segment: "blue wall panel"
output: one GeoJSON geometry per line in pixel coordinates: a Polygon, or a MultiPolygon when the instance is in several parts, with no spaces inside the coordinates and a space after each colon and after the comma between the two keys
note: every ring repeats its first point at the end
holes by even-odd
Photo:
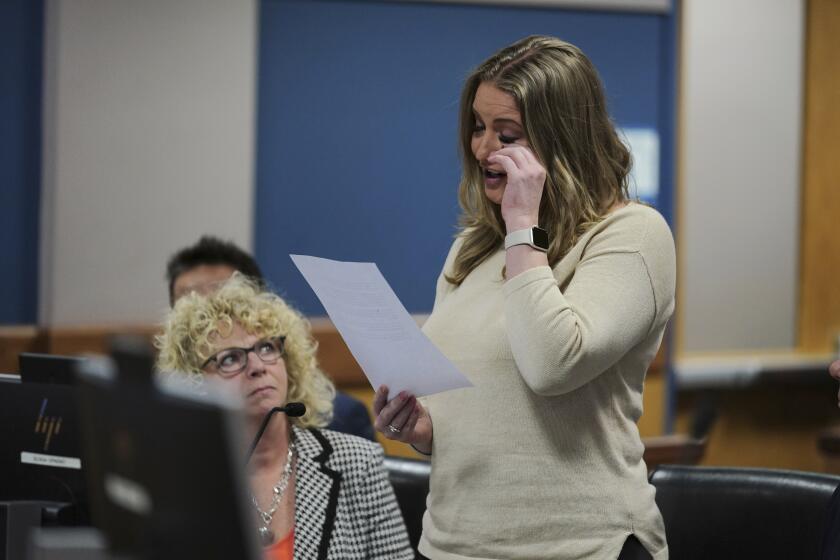
{"type": "MultiPolygon", "coordinates": [[[[669,15],[393,2],[309,0],[264,0],[261,5],[258,100],[257,183],[255,219],[256,254],[269,280],[306,314],[323,314],[323,309],[287,256],[296,252],[338,259],[376,262],[410,312],[428,312],[433,304],[435,282],[456,229],[459,168],[456,133],[458,99],[462,82],[470,69],[503,46],[529,34],[553,34],[580,46],[596,64],[604,80],[612,113],[619,126],[657,128],[663,143],[670,141],[671,115],[663,106],[673,106],[673,71],[666,67],[673,49],[673,17],[669,15]]],[[[663,166],[659,188],[671,190],[671,172],[663,166]]],[[[671,209],[661,208],[668,218],[671,209]]]]}
{"type": "Polygon", "coordinates": [[[0,124],[0,213],[0,261],[2,268],[0,275],[0,324],[35,323],[37,311],[37,269],[38,265],[41,131],[41,94],[43,15],[43,0],[4,0],[0,5],[0,124]]]}

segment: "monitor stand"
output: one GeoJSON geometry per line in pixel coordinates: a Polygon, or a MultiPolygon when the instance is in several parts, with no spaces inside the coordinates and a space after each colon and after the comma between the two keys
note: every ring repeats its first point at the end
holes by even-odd
{"type": "Polygon", "coordinates": [[[29,535],[29,555],[26,560],[130,560],[109,555],[103,535],[98,529],[91,527],[62,527],[58,528],[45,528],[37,529],[29,535]]]}
{"type": "Polygon", "coordinates": [[[75,507],[71,504],[64,502],[41,501],[31,500],[11,500],[9,501],[0,501],[0,560],[17,560],[29,557],[29,550],[30,534],[35,530],[39,530],[45,527],[53,527],[68,524],[68,521],[75,519],[75,507]]]}

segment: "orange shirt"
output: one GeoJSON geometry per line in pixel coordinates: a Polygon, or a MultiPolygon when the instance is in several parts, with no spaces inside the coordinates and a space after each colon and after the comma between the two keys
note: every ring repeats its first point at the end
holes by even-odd
{"type": "Polygon", "coordinates": [[[294,528],[291,529],[287,535],[274,544],[264,548],[264,556],[265,560],[293,560],[294,542],[294,528]]]}

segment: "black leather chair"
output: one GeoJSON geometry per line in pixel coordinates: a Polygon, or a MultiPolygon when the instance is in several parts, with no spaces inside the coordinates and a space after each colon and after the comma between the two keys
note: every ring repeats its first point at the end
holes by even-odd
{"type": "Polygon", "coordinates": [[[426,508],[426,499],[429,489],[430,462],[423,460],[387,456],[384,462],[406,524],[411,544],[416,552],[422,530],[422,518],[426,508]]]}
{"type": "Polygon", "coordinates": [[[832,498],[827,516],[823,535],[822,548],[820,560],[840,560],[840,487],[839,485],[832,498]]]}
{"type": "Polygon", "coordinates": [[[650,474],[650,481],[656,489],[656,501],[663,515],[671,560],[716,559],[760,559],[765,560],[816,559],[820,557],[829,504],[833,493],[840,483],[840,477],[814,473],[770,469],[701,467],[665,465],[657,468],[650,474]]]}

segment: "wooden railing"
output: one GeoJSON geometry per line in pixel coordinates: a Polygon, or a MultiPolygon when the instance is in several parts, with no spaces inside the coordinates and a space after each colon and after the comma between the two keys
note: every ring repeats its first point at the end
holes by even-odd
{"type": "MultiPolygon", "coordinates": [[[[37,352],[61,355],[104,354],[108,351],[109,340],[113,335],[124,334],[141,336],[151,341],[160,328],[152,325],[109,325],[95,326],[40,328],[34,326],[0,327],[0,373],[16,373],[18,369],[18,353],[23,352],[37,352]]],[[[649,370],[645,393],[645,413],[640,428],[646,446],[645,457],[649,467],[664,463],[697,463],[702,456],[705,443],[682,436],[661,436],[664,390],[664,352],[660,352],[649,370]]],[[[334,326],[328,319],[311,319],[313,337],[318,341],[318,358],[322,369],[330,375],[337,387],[362,401],[371,411],[374,393],[363,372],[334,326]]],[[[388,454],[414,457],[418,456],[406,446],[383,439],[379,440],[388,454]]]]}

